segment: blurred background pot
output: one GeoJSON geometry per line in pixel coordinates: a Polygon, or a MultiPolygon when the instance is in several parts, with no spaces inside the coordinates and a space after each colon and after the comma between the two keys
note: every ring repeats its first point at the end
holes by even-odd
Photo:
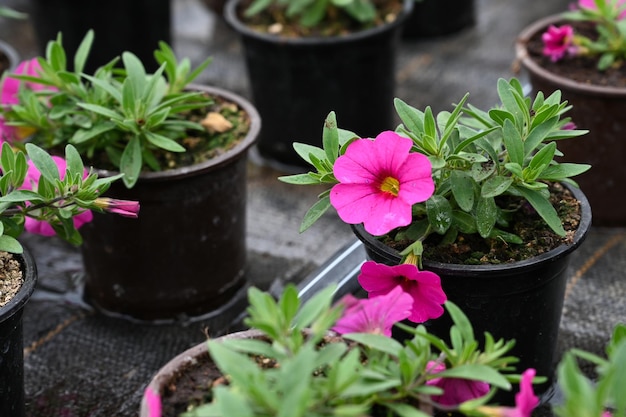
{"type": "Polygon", "coordinates": [[[626,87],[597,86],[575,81],[548,71],[544,68],[531,56],[527,47],[531,39],[541,35],[549,25],[558,23],[563,17],[555,14],[535,22],[525,28],[519,35],[516,42],[516,56],[528,78],[528,88],[533,96],[539,91],[543,91],[546,96],[557,90],[561,91],[563,99],[568,101],[573,107],[568,113],[577,128],[589,130],[588,134],[575,141],[561,140],[558,146],[564,155],[563,161],[592,164],[592,169],[576,177],[576,181],[585,192],[593,209],[594,226],[626,226],[626,194],[623,187],[626,182],[626,170],[623,166],[623,160],[626,153],[626,142],[623,137],[626,132],[626,87]]]}
{"type": "Polygon", "coordinates": [[[394,128],[393,100],[395,91],[395,63],[402,25],[412,9],[414,0],[404,0],[403,10],[394,21],[374,28],[340,36],[326,37],[284,38],[256,31],[248,27],[239,17],[242,0],[227,0],[224,13],[226,21],[241,37],[244,48],[247,72],[253,100],[263,120],[263,126],[257,146],[260,155],[269,160],[292,166],[309,166],[295,152],[292,145],[294,141],[320,146],[324,120],[330,111],[336,111],[339,126],[361,135],[374,137],[382,131],[394,128]]]}
{"type": "Polygon", "coordinates": [[[72,65],[75,51],[89,29],[94,29],[95,35],[94,43],[84,72],[92,73],[100,66],[108,62],[125,51],[133,52],[144,64],[148,72],[154,72],[158,67],[153,56],[154,50],[158,49],[158,42],[163,41],[171,45],[171,0],[32,0],[32,10],[30,14],[37,39],[39,54],[45,56],[46,46],[49,40],[56,39],[58,32],[62,32],[64,48],[68,54],[68,65],[72,65]]]}
{"type": "Polygon", "coordinates": [[[0,78],[5,71],[10,72],[14,70],[17,65],[19,61],[19,56],[16,50],[9,44],[1,40],[0,41],[0,78]]]}
{"type": "MultiPolygon", "coordinates": [[[[249,132],[235,147],[209,160],[195,165],[157,172],[143,172],[133,189],[127,189],[120,180],[113,184],[105,195],[115,198],[140,201],[141,209],[137,219],[94,213],[94,220],[80,228],[84,241],[82,251],[86,275],[84,291],[84,298],[101,311],[142,320],[168,320],[189,316],[196,316],[213,311],[229,302],[242,287],[245,281],[246,251],[246,210],[247,150],[255,142],[260,126],[260,119],[254,107],[242,97],[216,87],[193,87],[224,98],[235,103],[246,111],[251,121],[249,132]]],[[[107,171],[99,171],[100,176],[109,176],[116,173],[107,171]]]]}
{"type": "Polygon", "coordinates": [[[23,284],[16,295],[5,305],[0,308],[0,416],[23,417],[25,413],[24,375],[23,336],[23,330],[22,319],[24,307],[29,300],[35,288],[37,277],[37,271],[35,263],[29,251],[24,247],[24,254],[14,255],[22,267],[23,284]]]}
{"type": "Polygon", "coordinates": [[[424,38],[447,35],[457,32],[463,29],[474,25],[476,21],[475,4],[475,0],[421,0],[416,2],[413,10],[405,22],[403,32],[403,37],[408,39],[417,38],[424,38]]]}

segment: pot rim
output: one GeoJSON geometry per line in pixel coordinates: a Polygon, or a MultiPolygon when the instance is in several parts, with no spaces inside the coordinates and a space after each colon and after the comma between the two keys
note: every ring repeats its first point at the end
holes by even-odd
{"type": "Polygon", "coordinates": [[[223,16],[227,23],[239,34],[267,42],[296,46],[310,46],[324,44],[337,44],[355,42],[361,39],[366,38],[402,25],[411,13],[414,7],[414,0],[403,0],[403,8],[394,21],[387,24],[383,24],[375,27],[339,36],[327,36],[329,37],[316,36],[297,38],[286,38],[259,32],[251,29],[240,20],[237,16],[236,9],[242,0],[226,0],[223,16]]]}
{"type": "Polygon", "coordinates": [[[9,67],[4,71],[8,74],[14,71],[18,65],[20,57],[16,49],[10,44],[0,39],[0,50],[5,54],[7,58],[9,63],[9,67]]]}
{"type": "MultiPolygon", "coordinates": [[[[168,361],[165,365],[158,370],[149,383],[145,390],[150,389],[155,393],[162,397],[162,387],[174,377],[180,370],[192,365],[197,362],[199,358],[209,354],[208,349],[207,342],[205,341],[194,346],[184,351],[168,361]]],[[[261,331],[254,329],[245,330],[226,334],[212,340],[219,341],[234,339],[246,339],[259,337],[263,335],[261,331]]],[[[149,417],[147,401],[144,393],[140,405],[140,417],[149,417]]]]}
{"type": "Polygon", "coordinates": [[[626,97],[626,88],[622,87],[613,87],[593,85],[582,83],[556,74],[548,71],[539,65],[530,57],[526,46],[532,37],[538,32],[557,22],[566,21],[562,14],[554,14],[535,21],[523,29],[516,38],[515,45],[516,58],[528,70],[549,81],[554,84],[561,85],[573,91],[590,95],[599,95],[620,98],[626,97]]]}
{"type": "MultiPolygon", "coordinates": [[[[140,172],[138,183],[155,182],[167,179],[171,180],[193,176],[206,172],[214,170],[244,155],[247,150],[257,141],[261,127],[261,118],[255,106],[248,100],[242,96],[233,92],[218,87],[195,84],[190,84],[187,89],[200,91],[219,96],[235,103],[241,107],[250,117],[250,127],[245,137],[236,146],[217,156],[206,161],[200,163],[169,170],[140,172]]],[[[108,177],[120,174],[117,171],[93,168],[99,176],[108,177]]]]}
{"type": "Polygon", "coordinates": [[[37,277],[37,273],[36,264],[32,255],[25,247],[22,254],[13,254],[20,264],[23,271],[23,283],[17,293],[7,304],[0,308],[0,322],[3,322],[9,319],[21,311],[33,293],[36,285],[37,277]]]}
{"type": "MultiPolygon", "coordinates": [[[[477,275],[489,271],[516,271],[522,269],[526,269],[534,265],[538,266],[548,262],[553,262],[568,255],[582,244],[591,226],[592,218],[592,211],[588,200],[584,193],[578,188],[564,183],[564,186],[571,191],[576,199],[580,201],[581,211],[581,219],[571,244],[563,244],[549,251],[525,260],[502,264],[467,265],[463,264],[453,264],[431,261],[423,259],[424,270],[435,270],[462,271],[466,273],[477,275]]],[[[369,245],[372,245],[376,251],[395,257],[400,261],[400,256],[399,252],[385,245],[373,236],[365,232],[362,224],[357,225],[350,225],[358,238],[369,245]]]]}

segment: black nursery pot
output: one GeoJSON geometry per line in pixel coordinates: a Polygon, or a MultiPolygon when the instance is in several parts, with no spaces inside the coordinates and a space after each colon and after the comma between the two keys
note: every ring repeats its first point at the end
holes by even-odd
{"type": "MultiPolygon", "coordinates": [[[[521,360],[515,365],[519,374],[530,367],[536,369],[537,375],[548,377],[548,382],[534,386],[535,392],[542,396],[542,402],[548,401],[553,392],[556,349],[567,278],[566,270],[569,263],[569,257],[583,242],[591,225],[591,208],[585,195],[577,188],[567,187],[581,203],[581,221],[571,244],[564,245],[528,260],[498,265],[470,265],[448,264],[423,260],[423,269],[440,275],[442,287],[448,299],[460,307],[472,323],[476,337],[480,341],[485,331],[491,333],[495,339],[516,340],[516,344],[510,353],[521,360]]],[[[385,245],[364,230],[361,225],[353,226],[353,231],[364,244],[368,257],[376,262],[397,266],[401,258],[398,252],[385,245]]],[[[429,332],[449,341],[449,330],[453,322],[446,312],[442,317],[425,323],[429,332]]],[[[500,392],[497,397],[498,402],[514,404],[514,392],[500,392]]]]}
{"type": "MultiPolygon", "coordinates": [[[[94,220],[80,228],[85,242],[81,246],[85,271],[84,297],[86,301],[104,313],[142,321],[165,322],[217,312],[236,296],[245,283],[246,256],[247,152],[257,138],[261,122],[255,108],[246,100],[236,94],[213,87],[194,86],[189,88],[206,91],[235,103],[247,112],[251,125],[246,136],[234,147],[209,160],[190,166],[156,172],[143,172],[133,188],[127,189],[121,181],[114,182],[106,193],[107,197],[140,201],[140,211],[137,219],[107,214],[94,213],[94,220]]],[[[100,170],[100,176],[113,176],[115,172],[100,170]]]]}
{"type": "Polygon", "coordinates": [[[403,33],[403,38],[423,38],[441,36],[451,34],[474,25],[476,21],[475,12],[475,0],[422,0],[416,2],[412,12],[404,24],[403,33]]]}
{"type": "Polygon", "coordinates": [[[405,0],[403,10],[393,22],[374,28],[343,36],[288,39],[257,32],[246,26],[239,18],[241,0],[228,0],[224,12],[226,21],[242,37],[249,81],[252,92],[253,101],[263,119],[263,125],[257,146],[259,153],[267,159],[293,166],[309,166],[293,150],[292,142],[301,142],[320,147],[324,120],[330,111],[335,111],[340,128],[351,130],[364,137],[374,137],[382,131],[394,128],[393,100],[395,91],[395,64],[402,24],[412,9],[414,0],[405,0]]]}
{"type": "Polygon", "coordinates": [[[105,64],[125,51],[133,52],[144,64],[147,71],[154,72],[158,67],[153,54],[158,47],[158,41],[171,42],[171,11],[170,0],[32,0],[32,17],[36,34],[39,53],[44,56],[48,41],[56,39],[58,32],[62,32],[62,41],[68,55],[68,65],[72,66],[74,53],[88,30],[93,29],[95,33],[95,39],[84,71],[91,74],[100,66],[105,64]]]}
{"type": "Polygon", "coordinates": [[[30,253],[25,249],[23,254],[15,256],[21,264],[23,273],[23,284],[16,296],[0,309],[0,416],[23,417],[25,413],[24,402],[24,377],[23,334],[22,318],[24,308],[34,291],[37,278],[36,266],[30,253]]]}

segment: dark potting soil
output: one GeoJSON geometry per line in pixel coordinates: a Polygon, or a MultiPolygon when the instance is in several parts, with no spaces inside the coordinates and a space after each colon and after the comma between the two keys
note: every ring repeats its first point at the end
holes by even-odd
{"type": "Polygon", "coordinates": [[[242,12],[251,4],[253,0],[243,0],[238,15],[239,19],[253,29],[263,33],[268,33],[283,37],[292,38],[322,36],[339,36],[378,26],[392,21],[403,11],[403,0],[372,0],[377,11],[377,16],[374,22],[365,24],[360,23],[341,10],[332,6],[328,6],[328,10],[322,22],[314,27],[307,27],[300,24],[297,19],[288,19],[285,15],[283,8],[271,7],[252,17],[245,17],[242,12]]]}
{"type": "MultiPolygon", "coordinates": [[[[542,31],[532,36],[527,45],[528,55],[532,59],[540,66],[546,70],[562,77],[571,79],[581,83],[601,86],[626,87],[626,64],[622,63],[621,65],[609,68],[603,71],[597,70],[597,59],[586,57],[566,57],[556,62],[552,62],[549,57],[544,56],[542,52],[543,48],[543,43],[541,39],[542,31]]],[[[562,24],[556,25],[569,24],[574,27],[575,33],[583,34],[593,39],[597,35],[593,24],[589,22],[576,22],[564,21],[562,24]]]]}
{"type": "Polygon", "coordinates": [[[211,388],[215,382],[223,379],[223,375],[211,359],[207,351],[206,355],[201,355],[196,362],[187,366],[179,371],[165,387],[164,392],[161,393],[162,401],[162,417],[177,417],[182,413],[187,411],[191,408],[212,401],[211,388]]]}
{"type": "MultiPolygon", "coordinates": [[[[208,352],[199,356],[196,361],[189,362],[177,372],[165,386],[161,393],[162,409],[162,417],[178,417],[180,414],[212,401],[212,388],[219,385],[228,384],[228,380],[212,360],[208,352]]],[[[252,356],[259,367],[268,369],[277,366],[276,360],[262,356],[252,356]]],[[[354,346],[355,342],[349,342],[337,335],[327,335],[322,340],[319,346],[329,343],[346,342],[350,346],[354,346]]],[[[258,338],[269,343],[269,339],[263,335],[258,338]]]]}
{"type": "MultiPolygon", "coordinates": [[[[580,202],[562,184],[550,184],[551,196],[550,200],[562,221],[567,236],[562,237],[554,233],[532,207],[518,198],[508,197],[496,202],[500,207],[513,209],[517,208],[509,222],[510,227],[506,228],[498,225],[500,229],[518,236],[523,240],[524,244],[511,244],[498,239],[484,239],[478,234],[469,234],[459,233],[454,243],[441,245],[441,236],[434,234],[424,241],[424,259],[431,261],[455,264],[466,264],[471,265],[508,263],[527,259],[549,251],[563,244],[571,243],[581,219],[580,202]]],[[[386,242],[386,244],[399,250],[407,246],[407,242],[386,242]]]]}

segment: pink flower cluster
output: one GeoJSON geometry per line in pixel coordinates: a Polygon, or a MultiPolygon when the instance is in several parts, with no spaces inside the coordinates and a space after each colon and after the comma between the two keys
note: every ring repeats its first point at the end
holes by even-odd
{"type": "Polygon", "coordinates": [[[331,189],[330,198],[331,203],[343,221],[350,224],[363,224],[366,231],[377,236],[383,235],[398,227],[409,225],[412,220],[412,205],[425,201],[433,194],[435,186],[432,177],[432,167],[427,157],[419,153],[410,153],[413,143],[411,139],[401,137],[393,131],[386,131],[378,135],[375,140],[367,139],[358,139],[350,144],[343,155],[335,161],[333,172],[339,183],[331,189]]]}
{"type": "MultiPolygon", "coordinates": [[[[22,81],[7,75],[0,86],[0,105],[4,107],[19,103],[18,94],[22,81]]],[[[11,142],[23,139],[26,134],[20,129],[6,125],[4,119],[0,116],[0,145],[5,141],[11,142]]],[[[13,74],[22,75],[37,77],[41,67],[36,58],[31,60],[24,61],[19,64],[13,74]]],[[[31,82],[26,82],[25,86],[33,91],[48,90],[53,90],[55,88],[31,82]]]]}
{"type": "Polygon", "coordinates": [[[551,24],[547,31],[543,33],[542,38],[544,44],[543,55],[550,57],[551,61],[555,62],[561,59],[565,56],[575,56],[577,52],[577,47],[573,44],[574,34],[574,30],[571,25],[555,26],[551,24]]]}
{"type": "MultiPolygon", "coordinates": [[[[96,205],[106,211],[128,217],[137,218],[139,207],[139,202],[102,198],[96,199],[96,205]]],[[[23,82],[7,75],[0,86],[0,106],[7,106],[19,103],[18,94],[23,82]]],[[[24,228],[28,232],[52,237],[56,232],[48,222],[39,220],[30,216],[26,216],[24,228]]],[[[12,142],[24,139],[28,132],[5,124],[4,119],[0,116],[0,147],[4,141],[12,142]]],[[[21,189],[28,190],[37,190],[41,174],[32,162],[28,160],[28,171],[21,189]]],[[[14,73],[19,75],[38,76],[41,67],[36,58],[19,64],[14,73]]],[[[90,222],[93,218],[92,211],[85,210],[73,217],[74,226],[78,229],[84,224],[90,222]]],[[[63,158],[56,156],[51,156],[57,167],[61,180],[66,175],[66,162],[63,158]]],[[[54,88],[31,82],[25,82],[24,86],[35,91],[47,89],[54,90],[54,88]]],[[[84,178],[89,174],[85,169],[84,178]]]]}
{"type": "MultiPolygon", "coordinates": [[[[57,234],[48,222],[43,221],[27,216],[25,219],[24,229],[28,232],[45,236],[53,236],[57,234]]],[[[37,190],[41,174],[31,161],[28,161],[28,169],[27,174],[21,189],[28,190],[37,190]]],[[[74,226],[78,229],[84,224],[90,222],[93,218],[92,212],[90,210],[86,210],[81,213],[73,217],[74,226]]],[[[56,156],[51,156],[57,166],[60,177],[62,180],[64,178],[66,171],[66,162],[63,158],[56,156]]],[[[88,173],[85,171],[84,176],[86,177],[88,173]]]]}
{"type": "MultiPolygon", "coordinates": [[[[574,32],[574,28],[570,25],[565,24],[561,26],[550,25],[546,31],[542,35],[542,39],[544,46],[543,51],[543,55],[549,57],[551,61],[556,62],[567,56],[571,57],[580,54],[583,49],[578,46],[576,37],[574,32]]],[[[578,3],[571,8],[574,10],[585,10],[592,13],[598,11],[595,0],[578,0],[578,3]]],[[[618,0],[614,6],[613,13],[619,12],[615,18],[618,21],[626,18],[626,0],[618,0]]],[[[607,3],[613,0],[606,0],[607,3]]]]}

